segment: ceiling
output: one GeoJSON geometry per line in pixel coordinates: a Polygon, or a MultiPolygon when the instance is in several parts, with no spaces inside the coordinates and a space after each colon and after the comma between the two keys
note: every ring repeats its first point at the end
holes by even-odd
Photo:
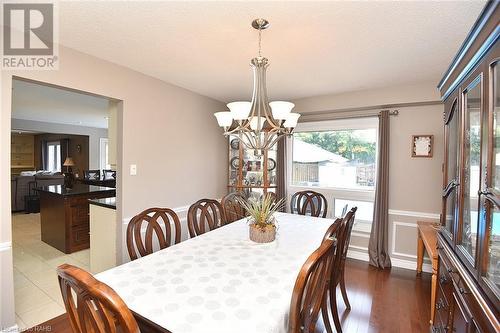
{"type": "Polygon", "coordinates": [[[104,2],[91,1],[87,2],[60,2],[60,40],[61,44],[130,68],[221,101],[251,99],[252,77],[248,61],[257,54],[257,32],[249,25],[253,18],[266,17],[272,24],[263,34],[262,54],[270,59],[268,74],[268,90],[270,99],[288,99],[424,82],[437,83],[451,61],[484,5],[485,1],[299,1],[244,1],[224,2],[220,1],[104,2]]]}
{"type": "Polygon", "coordinates": [[[47,122],[101,128],[107,128],[108,103],[108,99],[58,88],[52,87],[30,82],[14,79],[13,82],[12,105],[12,118],[47,122]]]}

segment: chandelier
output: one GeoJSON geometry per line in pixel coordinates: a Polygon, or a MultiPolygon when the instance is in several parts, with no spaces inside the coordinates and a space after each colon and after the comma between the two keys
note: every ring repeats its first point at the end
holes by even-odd
{"type": "Polygon", "coordinates": [[[254,150],[254,155],[261,156],[263,151],[271,148],[282,138],[292,133],[297,124],[300,114],[291,112],[294,106],[292,102],[278,101],[268,102],[266,83],[266,70],[268,66],[268,59],[261,56],[261,34],[263,30],[269,27],[269,23],[266,19],[259,18],[252,21],[252,27],[258,30],[259,35],[258,44],[258,56],[252,59],[250,63],[253,71],[254,84],[253,85],[253,94],[251,102],[245,101],[239,101],[228,103],[227,106],[230,111],[218,112],[214,114],[217,119],[218,124],[224,129],[224,136],[237,135],[246,148],[254,150]]]}

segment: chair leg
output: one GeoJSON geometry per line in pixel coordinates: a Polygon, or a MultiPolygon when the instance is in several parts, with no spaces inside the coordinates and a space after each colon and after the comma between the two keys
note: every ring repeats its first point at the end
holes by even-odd
{"type": "Polygon", "coordinates": [[[329,317],[328,313],[328,309],[327,300],[328,295],[326,292],[323,300],[321,309],[322,315],[323,320],[325,328],[327,332],[328,333],[333,333],[332,327],[331,326],[329,317]]]}
{"type": "Polygon", "coordinates": [[[336,297],[336,286],[331,285],[329,297],[330,295],[330,305],[333,318],[337,333],[342,333],[342,330],[338,314],[337,302],[336,297]]]}
{"type": "Polygon", "coordinates": [[[340,287],[343,299],[347,309],[350,310],[351,308],[347,295],[345,284],[345,281],[343,272],[342,271],[340,282],[340,287]]]}

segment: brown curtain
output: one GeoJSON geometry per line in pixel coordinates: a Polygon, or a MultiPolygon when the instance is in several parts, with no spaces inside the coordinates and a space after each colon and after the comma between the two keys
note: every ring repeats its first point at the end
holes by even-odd
{"type": "MultiPolygon", "coordinates": [[[[277,187],[276,192],[277,200],[284,198],[286,199],[286,168],[287,164],[286,157],[286,142],[287,138],[286,137],[279,140],[277,146],[277,187]]],[[[286,211],[286,207],[287,205],[285,201],[282,211],[286,211]]]]}
{"type": "Polygon", "coordinates": [[[379,126],[378,141],[379,149],[377,161],[377,173],[373,221],[369,242],[368,252],[369,252],[370,265],[381,268],[391,267],[391,262],[388,252],[388,220],[389,178],[389,150],[390,128],[390,116],[389,111],[382,111],[379,116],[379,126]]]}

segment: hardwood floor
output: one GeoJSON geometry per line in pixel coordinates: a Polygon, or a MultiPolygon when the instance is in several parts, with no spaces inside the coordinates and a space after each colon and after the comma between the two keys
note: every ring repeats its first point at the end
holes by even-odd
{"type": "MultiPolygon", "coordinates": [[[[418,333],[429,332],[430,306],[430,274],[424,273],[417,278],[415,271],[394,268],[390,270],[378,270],[370,266],[365,262],[348,259],[346,266],[346,280],[348,295],[352,307],[352,311],[346,311],[339,291],[338,294],[339,313],[342,322],[343,332],[348,333],[418,333]]],[[[62,315],[37,326],[40,327],[52,327],[52,332],[65,333],[71,333],[71,329],[66,317],[62,315]]],[[[41,331],[35,328],[27,332],[41,331]]]]}

